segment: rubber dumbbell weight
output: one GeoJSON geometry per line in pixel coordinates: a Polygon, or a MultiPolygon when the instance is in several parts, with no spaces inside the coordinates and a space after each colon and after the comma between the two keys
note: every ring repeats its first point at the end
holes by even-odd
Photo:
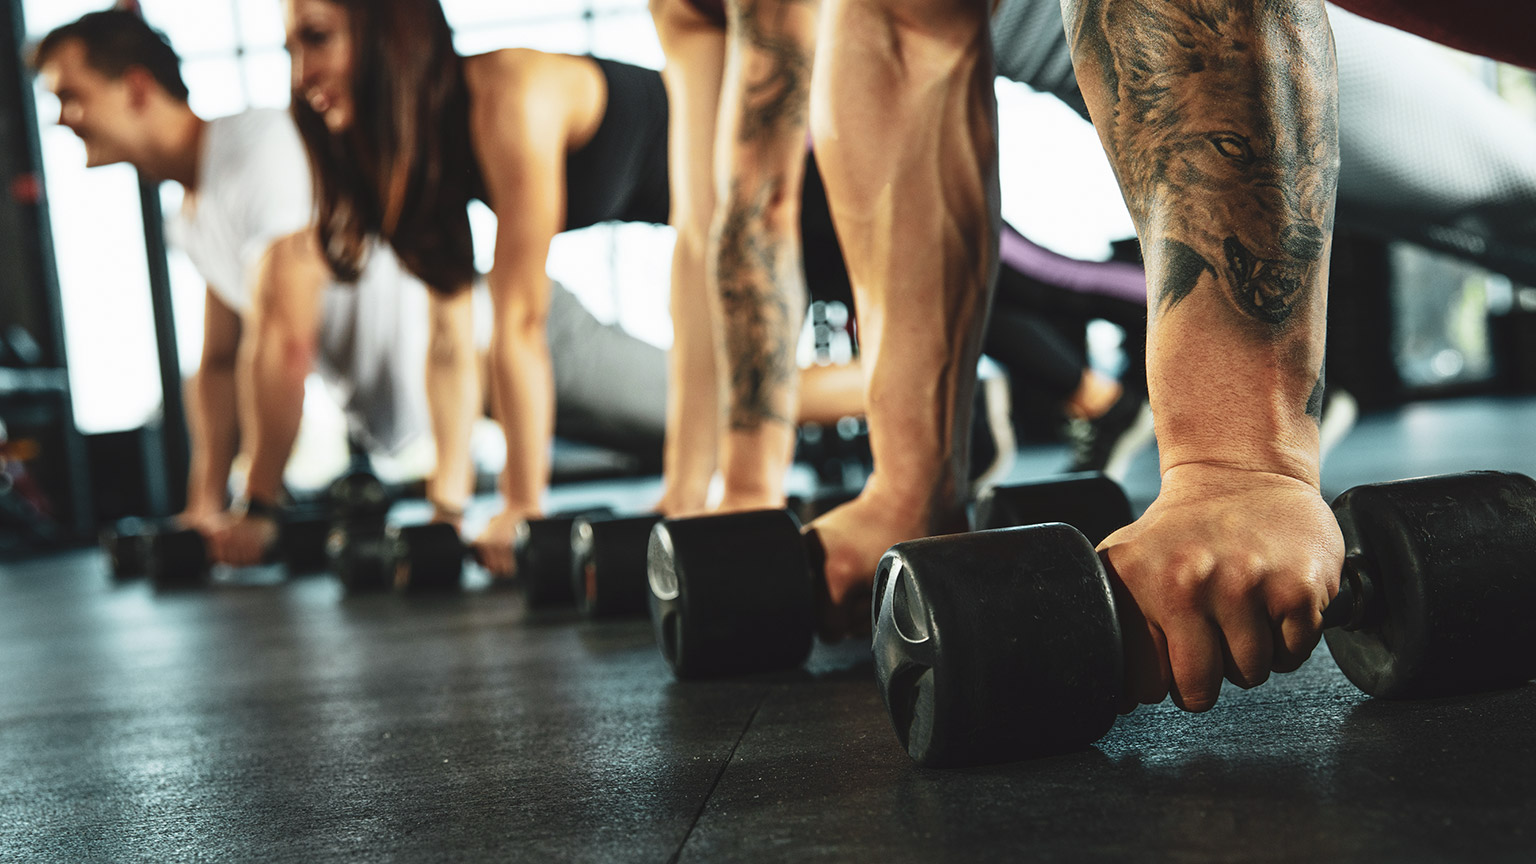
{"type": "Polygon", "coordinates": [[[582,516],[601,518],[614,514],[610,508],[595,507],[557,513],[544,518],[522,520],[516,528],[513,548],[517,582],[521,586],[529,606],[535,608],[573,605],[576,601],[576,595],[572,588],[571,536],[576,518],[582,516]]]}
{"type": "Polygon", "coordinates": [[[649,591],[646,572],[647,544],[652,530],[662,517],[657,513],[625,518],[607,519],[596,516],[581,516],[574,519],[570,540],[572,590],[578,606],[588,617],[599,618],[647,615],[649,591]]]}
{"type": "Polygon", "coordinates": [[[335,570],[349,590],[361,592],[393,589],[420,592],[456,591],[461,588],[466,547],[456,529],[447,523],[428,523],[414,526],[387,526],[381,531],[356,532],[332,535],[334,545],[332,552],[335,570]]]}
{"type": "MultiPolygon", "coordinates": [[[[653,530],[647,554],[652,616],[660,649],[678,678],[693,678],[790,668],[804,662],[811,649],[819,600],[826,593],[823,570],[824,553],[814,532],[802,533],[799,523],[787,509],[663,521],[653,530]]],[[[1123,524],[1130,521],[1129,505],[1117,485],[1082,476],[1064,483],[1029,484],[1007,493],[1021,499],[1037,493],[1059,520],[1096,522],[1112,512],[1123,524]]]]}
{"type": "MultiPolygon", "coordinates": [[[[913,760],[928,766],[959,766],[1011,761],[1075,749],[1090,744],[1111,729],[1121,701],[1124,671],[1119,619],[1109,579],[1092,542],[1067,525],[1044,525],[896,544],[883,558],[877,578],[874,647],[880,688],[899,739],[913,760]]],[[[1536,582],[1527,575],[1536,553],[1536,481],[1517,474],[1477,472],[1355,487],[1333,502],[1347,550],[1338,594],[1323,613],[1324,634],[1342,672],[1366,693],[1387,699],[1434,696],[1515,685],[1536,676],[1536,652],[1525,630],[1536,603],[1536,582]]]]}
{"type": "Polygon", "coordinates": [[[326,492],[331,523],[327,541],[327,557],[330,568],[349,592],[386,591],[394,587],[394,573],[384,567],[384,562],[393,560],[392,542],[387,535],[387,517],[391,504],[387,490],[381,480],[364,466],[355,466],[331,483],[326,492]]]}
{"type": "Polygon", "coordinates": [[[111,527],[102,531],[99,538],[101,546],[108,556],[109,565],[114,579],[122,581],[140,578],[147,575],[149,548],[153,533],[170,524],[164,520],[148,520],[135,517],[128,517],[116,521],[111,527]]]}

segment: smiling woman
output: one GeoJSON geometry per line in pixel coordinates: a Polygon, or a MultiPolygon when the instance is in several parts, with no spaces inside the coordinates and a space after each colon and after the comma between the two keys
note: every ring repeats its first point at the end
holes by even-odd
{"type": "MultiPolygon", "coordinates": [[[[138,179],[126,165],[86,170],[82,143],[58,124],[59,103],[39,86],[37,100],[46,185],[65,314],[76,418],[83,431],[97,433],[137,427],[155,417],[160,400],[138,179]]],[[[180,48],[191,107],[203,116],[224,116],[255,107],[286,108],[291,88],[280,3],[275,0],[140,0],[144,17],[180,48]]],[[[658,62],[654,39],[634,25],[646,21],[645,0],[606,3],[592,11],[587,3],[565,3],[557,11],[490,0],[456,0],[447,4],[449,18],[470,43],[525,46],[658,62]]],[[[643,300],[647,291],[635,287],[619,304],[607,285],[615,273],[641,270],[659,273],[650,296],[665,296],[665,272],[633,262],[656,260],[658,247],[670,242],[663,228],[601,227],[563,237],[551,254],[550,271],[600,314],[663,344],[671,336],[663,304],[643,300]]],[[[205,285],[186,256],[173,249],[168,254],[178,350],[184,375],[195,371],[202,348],[205,285]]],[[[21,0],[28,37],[35,41],[54,28],[107,5],[106,0],[21,0]]],[[[345,460],[344,448],[334,445],[309,457],[288,481],[303,488],[321,482],[345,460]]],[[[181,189],[175,184],[162,185],[158,209],[173,214],[181,209],[181,189]]],[[[342,421],[339,414],[316,423],[320,439],[336,438],[342,421]]],[[[486,236],[495,229],[490,213],[477,209],[476,233],[486,236]]],[[[488,242],[479,259],[482,269],[491,264],[488,242]]]]}

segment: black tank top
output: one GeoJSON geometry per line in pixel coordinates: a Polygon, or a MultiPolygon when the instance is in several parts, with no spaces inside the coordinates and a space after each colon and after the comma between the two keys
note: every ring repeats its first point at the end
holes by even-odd
{"type": "Polygon", "coordinates": [[[572,230],[607,221],[666,223],[669,217],[668,147],[668,102],[661,75],[656,71],[594,57],[607,82],[607,102],[603,118],[592,138],[579,150],[569,154],[566,161],[567,211],[565,230],[572,230]]]}

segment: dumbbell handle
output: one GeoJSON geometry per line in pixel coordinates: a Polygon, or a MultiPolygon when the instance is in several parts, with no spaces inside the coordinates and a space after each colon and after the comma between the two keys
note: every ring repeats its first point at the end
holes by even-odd
{"type": "Polygon", "coordinates": [[[1342,568],[1338,593],[1323,612],[1322,625],[1324,629],[1336,627],[1354,631],[1375,621],[1381,611],[1374,582],[1360,557],[1350,555],[1342,568]]]}

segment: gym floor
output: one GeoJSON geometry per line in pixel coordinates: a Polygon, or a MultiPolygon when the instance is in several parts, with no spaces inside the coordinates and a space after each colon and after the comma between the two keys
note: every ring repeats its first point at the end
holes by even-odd
{"type": "MultiPolygon", "coordinates": [[[[1323,649],[1300,671],[1248,692],[1229,689],[1212,712],[1188,716],[1166,704],[1125,716],[1095,749],[1040,761],[961,771],[914,768],[897,744],[875,690],[868,648],[819,646],[805,671],[772,677],[681,685],[671,680],[645,623],[589,624],[571,613],[529,615],[515,593],[473,590],[457,597],[344,596],[332,579],[239,578],[198,593],[155,595],[143,583],[113,586],[100,552],[84,551],[0,567],[0,861],[740,861],[1129,860],[1132,856],[1183,861],[1536,861],[1536,687],[1420,703],[1373,702],[1349,686],[1323,649]]],[[[1474,399],[1424,404],[1364,418],[1324,465],[1329,494],[1359,482],[1485,467],[1536,474],[1536,399],[1474,399]]],[[[596,497],[635,507],[652,488],[611,485],[559,491],[570,504],[596,497]]],[[[1050,473],[1065,456],[1058,448],[1022,452],[1015,480],[1050,473]]],[[[1127,488],[1144,505],[1156,491],[1155,456],[1136,462],[1127,488]]]]}

